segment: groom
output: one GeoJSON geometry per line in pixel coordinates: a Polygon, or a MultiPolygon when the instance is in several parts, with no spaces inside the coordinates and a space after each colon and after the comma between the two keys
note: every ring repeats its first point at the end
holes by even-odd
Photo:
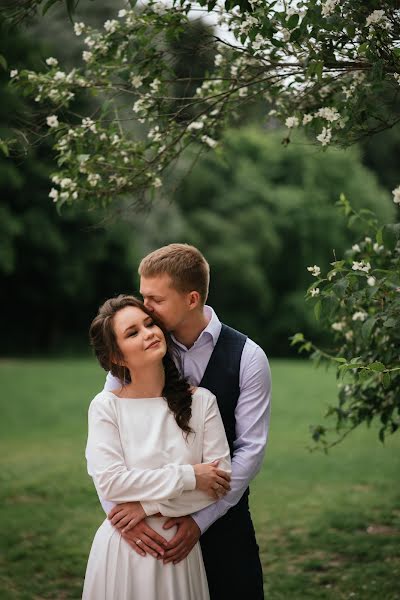
{"type": "MultiPolygon", "coordinates": [[[[232,461],[231,490],[214,504],[194,514],[168,520],[164,527],[177,526],[177,531],[169,544],[143,521],[123,535],[136,552],[162,553],[164,561],[177,563],[187,556],[200,538],[210,592],[211,600],[238,599],[263,600],[263,577],[257,544],[248,504],[249,484],[261,467],[268,434],[271,382],[268,361],[262,349],[244,335],[222,324],[211,307],[205,305],[209,284],[209,265],[197,248],[184,244],[170,244],[151,253],[142,260],[139,267],[141,295],[147,308],[154,312],[171,334],[174,345],[180,357],[183,372],[193,386],[201,386],[210,390],[216,395],[231,451],[232,461]]],[[[119,383],[109,374],[104,389],[114,390],[119,383]]],[[[127,504],[114,507],[111,518],[116,512],[127,504]]],[[[252,310],[244,305],[242,310],[252,310]]]]}

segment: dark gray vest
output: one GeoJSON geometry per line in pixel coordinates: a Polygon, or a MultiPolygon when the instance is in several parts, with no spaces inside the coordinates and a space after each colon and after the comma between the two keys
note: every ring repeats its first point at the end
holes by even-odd
{"type": "MultiPolygon", "coordinates": [[[[242,600],[246,597],[250,600],[264,600],[263,576],[255,534],[248,506],[248,498],[249,490],[247,489],[237,504],[223,516],[213,523],[200,539],[209,588],[211,600],[242,600]]],[[[223,324],[222,329],[200,384],[211,391],[216,395],[231,452],[233,455],[233,443],[236,437],[235,426],[235,410],[240,392],[239,382],[241,357],[246,340],[246,336],[223,324]]]]}
{"type": "Polygon", "coordinates": [[[200,386],[208,389],[216,396],[226,433],[231,453],[233,455],[233,443],[236,437],[235,428],[235,410],[240,392],[239,381],[241,356],[247,337],[241,333],[223,324],[220,335],[215,346],[200,384],[200,386]]]}

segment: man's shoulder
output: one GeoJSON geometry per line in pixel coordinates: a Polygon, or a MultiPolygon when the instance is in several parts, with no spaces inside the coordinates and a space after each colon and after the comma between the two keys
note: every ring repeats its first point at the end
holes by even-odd
{"type": "Polygon", "coordinates": [[[252,357],[268,359],[267,358],[265,351],[254,341],[244,333],[237,330],[224,323],[221,325],[233,335],[238,334],[238,336],[242,336],[244,339],[243,354],[252,357]]]}

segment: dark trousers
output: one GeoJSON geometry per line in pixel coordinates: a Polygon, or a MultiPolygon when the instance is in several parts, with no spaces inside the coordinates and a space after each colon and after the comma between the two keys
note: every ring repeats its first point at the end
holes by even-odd
{"type": "Polygon", "coordinates": [[[264,600],[263,585],[263,575],[259,555],[259,551],[249,510],[247,498],[243,497],[239,503],[218,520],[201,536],[200,540],[208,582],[211,600],[264,600]]]}

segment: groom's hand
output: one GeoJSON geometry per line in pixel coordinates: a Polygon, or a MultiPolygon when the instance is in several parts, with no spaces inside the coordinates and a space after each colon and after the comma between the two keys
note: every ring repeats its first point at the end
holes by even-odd
{"type": "Polygon", "coordinates": [[[177,564],[188,555],[200,538],[201,532],[199,527],[191,516],[185,516],[181,517],[171,517],[164,523],[163,528],[165,529],[169,529],[174,526],[179,527],[175,535],[169,542],[163,560],[164,564],[171,562],[177,564]]]}

